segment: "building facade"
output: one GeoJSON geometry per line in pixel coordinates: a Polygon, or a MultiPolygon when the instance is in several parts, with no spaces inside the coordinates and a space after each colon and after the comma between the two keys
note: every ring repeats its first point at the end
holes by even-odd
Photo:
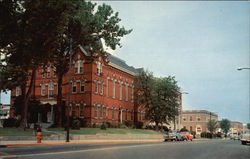
{"type": "Polygon", "coordinates": [[[204,110],[183,110],[181,116],[181,122],[182,126],[186,128],[187,130],[196,132],[196,135],[200,135],[203,132],[209,132],[207,126],[207,122],[208,124],[209,120],[214,120],[218,121],[218,115],[212,112],[211,112],[204,110]]]}
{"type": "MultiPolygon", "coordinates": [[[[80,45],[74,53],[72,57],[72,61],[71,70],[63,77],[62,86],[63,112],[71,117],[75,117],[85,121],[88,123],[98,123],[107,122],[116,123],[126,121],[141,121],[145,120],[145,111],[135,104],[134,99],[134,77],[143,69],[136,69],[133,67],[129,66],[122,60],[110,54],[106,57],[97,56],[96,58],[91,58],[89,53],[84,50],[80,45]]],[[[54,122],[57,109],[57,95],[58,91],[56,71],[54,66],[51,64],[44,68],[38,69],[34,86],[32,93],[32,98],[38,99],[43,105],[46,111],[38,114],[38,120],[44,122],[54,122]]],[[[11,92],[12,106],[15,98],[20,95],[21,91],[19,87],[11,92]]]]}

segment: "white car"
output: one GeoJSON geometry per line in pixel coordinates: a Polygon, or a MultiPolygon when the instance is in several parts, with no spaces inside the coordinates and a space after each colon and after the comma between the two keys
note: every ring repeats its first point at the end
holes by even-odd
{"type": "Polygon", "coordinates": [[[250,143],[250,131],[248,131],[242,134],[241,142],[243,145],[247,145],[245,144],[250,143]]]}

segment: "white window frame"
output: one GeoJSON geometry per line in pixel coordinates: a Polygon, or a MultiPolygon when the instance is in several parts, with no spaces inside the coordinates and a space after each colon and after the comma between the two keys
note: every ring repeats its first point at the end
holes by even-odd
{"type": "Polygon", "coordinates": [[[115,86],[116,80],[114,78],[112,81],[112,98],[115,99],[115,86]]]}
{"type": "Polygon", "coordinates": [[[119,92],[120,90],[120,95],[119,100],[122,100],[122,82],[120,80],[119,87],[120,85],[119,92]]]}
{"type": "Polygon", "coordinates": [[[16,93],[15,91],[16,95],[16,96],[20,96],[21,95],[20,91],[21,93],[20,86],[17,86],[16,89],[16,93]]]}
{"type": "Polygon", "coordinates": [[[98,81],[94,80],[95,86],[95,94],[98,94],[98,81]]]}
{"type": "Polygon", "coordinates": [[[94,118],[96,118],[97,120],[98,116],[98,105],[96,103],[94,106],[94,118]]]}
{"type": "Polygon", "coordinates": [[[48,83],[48,98],[53,98],[54,94],[54,83],[52,81],[48,83]],[[52,92],[52,93],[51,94],[51,92],[52,92]]]}
{"type": "Polygon", "coordinates": [[[80,92],[83,93],[85,92],[85,80],[81,80],[83,81],[80,81],[80,92]],[[82,87],[82,86],[83,86],[84,87],[82,87]],[[83,91],[82,89],[83,88],[83,91]]]}
{"type": "Polygon", "coordinates": [[[41,84],[41,96],[45,96],[46,94],[46,85],[45,84],[41,84]]]}
{"type": "Polygon", "coordinates": [[[125,86],[125,101],[128,101],[128,83],[126,83],[125,86]]]}

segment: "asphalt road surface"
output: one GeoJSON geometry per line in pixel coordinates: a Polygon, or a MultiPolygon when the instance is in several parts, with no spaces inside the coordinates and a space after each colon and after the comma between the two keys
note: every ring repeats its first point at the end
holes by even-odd
{"type": "Polygon", "coordinates": [[[7,158],[34,159],[250,159],[250,145],[241,145],[240,141],[224,140],[209,140],[207,141],[199,141],[177,142],[149,143],[126,143],[92,144],[61,145],[53,146],[14,147],[12,148],[0,148],[0,155],[3,155],[0,158],[7,158]]]}

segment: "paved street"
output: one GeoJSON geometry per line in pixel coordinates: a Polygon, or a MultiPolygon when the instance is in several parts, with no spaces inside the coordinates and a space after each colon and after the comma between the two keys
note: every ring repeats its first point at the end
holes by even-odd
{"type": "Polygon", "coordinates": [[[92,144],[65,145],[51,146],[20,147],[6,148],[1,148],[0,151],[2,156],[14,158],[15,157],[23,159],[35,158],[36,159],[68,159],[66,158],[75,159],[86,158],[92,159],[96,159],[100,158],[105,159],[167,159],[231,159],[248,159],[250,156],[250,145],[241,145],[240,141],[220,140],[207,140],[209,141],[178,142],[156,143],[126,143],[92,144]]]}

